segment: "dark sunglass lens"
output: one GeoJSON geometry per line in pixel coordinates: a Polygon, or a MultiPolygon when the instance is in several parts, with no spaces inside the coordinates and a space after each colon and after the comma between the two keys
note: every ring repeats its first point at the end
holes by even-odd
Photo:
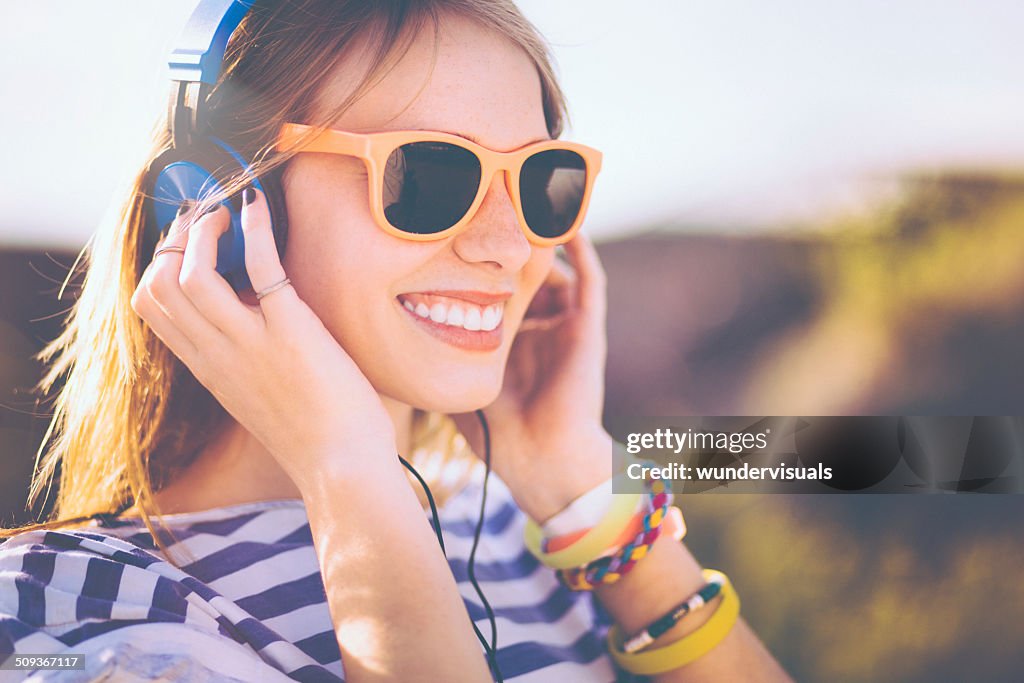
{"type": "Polygon", "coordinates": [[[533,155],[527,159],[520,172],[520,189],[524,217],[531,230],[540,237],[551,238],[563,235],[572,227],[581,209],[586,183],[586,162],[578,153],[567,150],[547,150],[533,155]]]}
{"type": "Polygon", "coordinates": [[[385,216],[391,225],[400,230],[416,234],[433,234],[451,227],[465,215],[476,196],[480,184],[481,170],[479,159],[470,151],[458,146],[442,142],[417,142],[403,145],[392,152],[385,167],[383,183],[383,204],[385,216]]]}

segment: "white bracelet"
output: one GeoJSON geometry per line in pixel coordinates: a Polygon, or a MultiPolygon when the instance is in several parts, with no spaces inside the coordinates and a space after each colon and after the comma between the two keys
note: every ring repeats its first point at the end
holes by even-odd
{"type": "Polygon", "coordinates": [[[594,527],[607,513],[612,501],[612,479],[610,478],[575,499],[565,508],[546,521],[541,527],[544,538],[552,538],[594,527]]]}
{"type": "MultiPolygon", "coordinates": [[[[612,501],[614,476],[596,485],[575,499],[565,508],[546,521],[541,527],[544,538],[553,538],[592,528],[600,522],[609,511],[612,501]]],[[[620,450],[628,463],[634,459],[628,455],[622,445],[616,442],[612,446],[620,450]]],[[[621,480],[625,474],[619,476],[621,480]]]]}

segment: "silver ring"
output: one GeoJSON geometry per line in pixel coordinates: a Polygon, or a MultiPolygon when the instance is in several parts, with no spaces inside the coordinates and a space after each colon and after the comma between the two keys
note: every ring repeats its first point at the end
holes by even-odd
{"type": "Polygon", "coordinates": [[[185,252],[185,248],[180,246],[172,245],[168,245],[160,248],[155,251],[153,258],[155,259],[159,255],[166,252],[182,253],[183,255],[185,252]]]}
{"type": "Polygon", "coordinates": [[[290,283],[290,278],[286,278],[262,290],[256,294],[257,300],[260,300],[264,297],[289,285],[290,283]]]}

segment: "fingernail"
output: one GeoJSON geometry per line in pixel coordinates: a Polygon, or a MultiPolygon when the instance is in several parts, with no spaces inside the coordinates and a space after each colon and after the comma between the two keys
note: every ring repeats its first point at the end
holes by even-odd
{"type": "Polygon", "coordinates": [[[177,216],[181,216],[188,212],[194,206],[194,202],[191,200],[186,200],[181,203],[177,212],[177,216]]]}
{"type": "Polygon", "coordinates": [[[251,187],[246,187],[243,192],[243,203],[247,205],[252,203],[256,198],[256,194],[255,190],[251,187]]]}

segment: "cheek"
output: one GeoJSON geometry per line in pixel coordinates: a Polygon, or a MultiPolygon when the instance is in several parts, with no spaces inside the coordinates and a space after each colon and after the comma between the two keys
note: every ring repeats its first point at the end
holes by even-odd
{"type": "Polygon", "coordinates": [[[361,305],[373,291],[379,293],[385,285],[387,259],[376,257],[382,253],[381,237],[387,238],[374,224],[367,203],[365,173],[361,174],[362,164],[355,160],[333,159],[324,154],[294,159],[285,176],[285,189],[289,220],[289,233],[283,264],[298,293],[338,338],[352,336],[343,332],[358,329],[349,322],[357,319],[361,305]]]}
{"type": "Polygon", "coordinates": [[[415,267],[415,263],[406,263],[406,255],[386,242],[394,239],[379,230],[368,215],[339,206],[311,212],[301,211],[302,219],[293,224],[283,264],[298,293],[338,339],[344,342],[355,342],[360,332],[366,332],[391,302],[397,273],[415,267]]]}
{"type": "Polygon", "coordinates": [[[313,296],[315,292],[336,289],[352,272],[352,267],[360,261],[353,255],[366,252],[373,237],[374,226],[367,202],[365,174],[360,161],[331,155],[312,154],[299,156],[291,162],[284,176],[284,185],[289,223],[289,234],[283,261],[286,271],[302,294],[313,296]]]}
{"type": "Polygon", "coordinates": [[[324,154],[310,154],[298,156],[290,162],[284,174],[283,183],[290,226],[296,225],[305,233],[329,231],[343,215],[345,220],[357,223],[371,220],[368,202],[368,184],[365,168],[359,160],[353,158],[324,154]]]}
{"type": "Polygon", "coordinates": [[[290,243],[285,266],[298,294],[320,319],[328,331],[378,390],[393,396],[400,396],[402,378],[414,377],[423,362],[416,362],[415,345],[409,343],[410,330],[405,327],[395,300],[398,273],[417,266],[406,262],[402,250],[388,249],[381,245],[382,240],[392,239],[367,220],[354,223],[348,212],[340,211],[336,217],[323,216],[325,220],[345,221],[344,225],[335,222],[332,229],[324,231],[321,226],[306,231],[307,225],[299,223],[293,252],[290,243]]]}
{"type": "Polygon", "coordinates": [[[403,385],[399,380],[413,378],[425,367],[411,330],[403,319],[404,311],[399,310],[395,298],[402,289],[403,278],[421,271],[442,245],[426,246],[398,240],[380,229],[370,215],[363,187],[352,188],[338,182],[331,189],[314,174],[295,174],[292,179],[291,191],[288,196],[290,232],[283,264],[300,297],[322,321],[325,327],[378,390],[394,396],[400,395],[403,385]]]}

